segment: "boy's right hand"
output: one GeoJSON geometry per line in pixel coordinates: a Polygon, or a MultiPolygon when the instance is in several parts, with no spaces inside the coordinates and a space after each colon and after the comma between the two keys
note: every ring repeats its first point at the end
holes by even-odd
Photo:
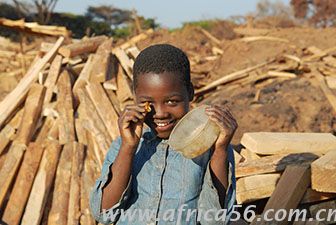
{"type": "Polygon", "coordinates": [[[137,147],[139,143],[142,133],[145,116],[146,115],[145,104],[140,104],[138,105],[132,105],[126,106],[124,110],[121,114],[118,120],[119,129],[123,144],[135,150],[137,147]]]}

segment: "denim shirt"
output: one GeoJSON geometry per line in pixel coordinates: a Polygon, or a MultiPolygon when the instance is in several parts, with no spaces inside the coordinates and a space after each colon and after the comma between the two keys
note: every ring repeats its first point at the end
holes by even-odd
{"type": "Polygon", "coordinates": [[[96,220],[103,224],[107,224],[124,225],[128,224],[137,225],[150,225],[154,224],[163,225],[178,224],[189,225],[204,224],[208,225],[215,224],[228,224],[235,202],[236,187],[233,150],[230,144],[228,148],[228,186],[222,210],[220,205],[218,192],[213,183],[210,172],[209,161],[213,152],[209,150],[203,154],[193,159],[188,159],[170,147],[166,140],[158,139],[150,130],[142,135],[139,145],[134,157],[130,180],[118,203],[108,210],[101,210],[102,191],[110,175],[110,168],[114,161],[121,145],[121,137],[113,142],[107,154],[102,167],[101,175],[97,180],[91,192],[90,199],[90,205],[92,213],[96,220]]]}

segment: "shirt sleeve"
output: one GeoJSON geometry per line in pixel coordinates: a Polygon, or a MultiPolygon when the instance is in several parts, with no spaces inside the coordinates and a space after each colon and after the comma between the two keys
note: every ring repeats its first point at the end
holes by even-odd
{"type": "Polygon", "coordinates": [[[236,189],[235,166],[233,149],[230,144],[227,149],[228,153],[228,186],[225,197],[224,202],[224,208],[222,208],[219,199],[219,195],[217,190],[214,185],[211,175],[210,170],[210,160],[207,166],[201,191],[198,204],[198,211],[204,215],[200,215],[200,223],[210,225],[228,224],[232,214],[233,209],[236,199],[236,189]]]}
{"type": "Polygon", "coordinates": [[[108,180],[109,176],[113,176],[110,171],[110,168],[115,160],[116,156],[118,155],[119,149],[121,145],[121,139],[120,137],[114,141],[111,145],[106,155],[102,168],[101,172],[101,176],[97,179],[91,191],[90,196],[90,205],[91,211],[95,219],[100,223],[104,224],[108,224],[115,223],[118,219],[120,215],[121,210],[125,208],[126,203],[130,196],[130,185],[131,177],[129,182],[118,203],[114,205],[114,206],[107,210],[102,211],[101,207],[102,197],[102,190],[108,180]]]}

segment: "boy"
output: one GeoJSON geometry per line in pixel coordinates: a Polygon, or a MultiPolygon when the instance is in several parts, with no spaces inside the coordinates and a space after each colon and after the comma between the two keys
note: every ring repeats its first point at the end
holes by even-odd
{"type": "Polygon", "coordinates": [[[167,143],[170,134],[175,125],[189,110],[189,105],[194,96],[194,90],[190,78],[190,63],[184,52],[177,48],[167,44],[160,44],[151,46],[143,50],[135,60],[133,71],[134,75],[133,87],[136,105],[127,106],[120,116],[118,122],[120,133],[120,138],[113,142],[108,152],[103,165],[101,177],[97,181],[91,194],[90,204],[93,215],[100,222],[106,224],[113,223],[117,225],[128,224],[163,224],[195,224],[199,222],[203,224],[228,224],[235,199],[235,184],[233,151],[229,143],[237,127],[237,123],[227,108],[213,106],[206,109],[209,118],[218,124],[222,131],[213,147],[205,153],[193,159],[184,158],[181,154],[173,150],[167,143]],[[151,129],[143,131],[144,122],[151,129]],[[148,102],[151,106],[151,110],[145,110],[148,102]]]}

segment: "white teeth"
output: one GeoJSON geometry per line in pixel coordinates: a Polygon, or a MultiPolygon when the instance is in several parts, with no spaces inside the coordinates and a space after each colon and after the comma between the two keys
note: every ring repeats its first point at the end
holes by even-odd
{"type": "Polygon", "coordinates": [[[168,122],[164,123],[156,123],[158,127],[163,127],[168,125],[170,123],[168,122]]]}

